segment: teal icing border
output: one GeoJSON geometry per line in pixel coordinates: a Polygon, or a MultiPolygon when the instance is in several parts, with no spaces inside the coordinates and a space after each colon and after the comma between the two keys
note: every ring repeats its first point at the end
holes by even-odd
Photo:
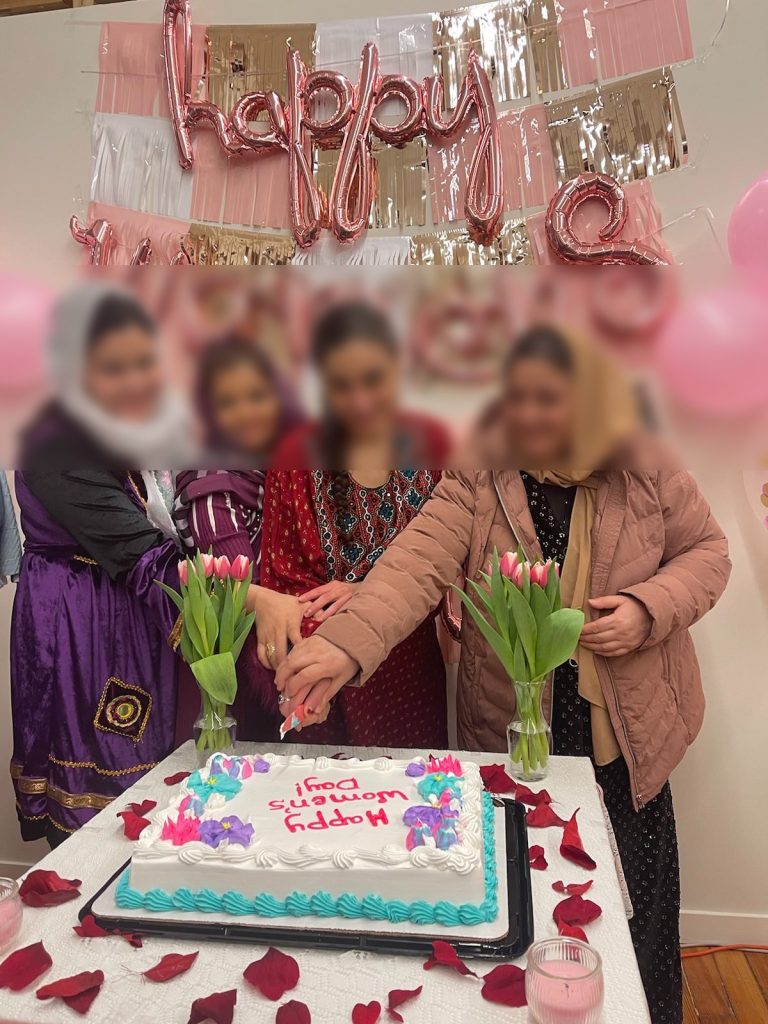
{"type": "Polygon", "coordinates": [[[251,914],[267,918],[307,916],[357,918],[398,923],[408,921],[421,925],[438,924],[449,927],[487,923],[496,919],[498,912],[498,885],[496,861],[494,806],[490,794],[484,792],[482,817],[484,841],[485,899],[479,904],[456,904],[449,901],[440,901],[434,904],[419,900],[411,903],[397,900],[385,900],[373,893],[362,898],[347,893],[335,897],[322,890],[310,895],[294,891],[282,901],[265,892],[250,899],[240,892],[230,891],[220,894],[206,888],[195,893],[186,887],[169,893],[162,889],[153,889],[143,893],[130,886],[130,868],[122,875],[116,890],[116,904],[123,909],[143,909],[153,912],[177,911],[224,912],[238,916],[251,914]]]}

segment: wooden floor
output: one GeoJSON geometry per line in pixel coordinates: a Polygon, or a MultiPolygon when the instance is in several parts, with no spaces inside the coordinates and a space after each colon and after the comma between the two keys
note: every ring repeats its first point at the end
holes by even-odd
{"type": "Polygon", "coordinates": [[[684,960],[684,1024],[768,1024],[768,953],[744,953],[736,951],[729,951],[684,960]]]}

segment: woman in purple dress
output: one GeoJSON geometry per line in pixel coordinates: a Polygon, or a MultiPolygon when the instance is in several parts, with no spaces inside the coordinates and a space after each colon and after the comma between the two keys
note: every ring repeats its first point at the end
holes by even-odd
{"type": "Polygon", "coordinates": [[[56,396],[26,433],[15,483],[25,541],[21,571],[13,612],[11,647],[11,680],[14,746],[11,768],[23,838],[45,838],[57,846],[172,750],[176,704],[176,656],[173,649],[177,612],[154,581],[177,581],[178,539],[155,475],[133,467],[168,463],[168,439],[189,437],[183,412],[166,389],[153,324],[132,296],[112,288],[90,284],[67,295],[56,309],[50,352],[56,396]]]}
{"type": "MultiPolygon", "coordinates": [[[[254,343],[232,336],[209,346],[202,356],[197,387],[197,399],[209,452],[205,463],[231,467],[227,469],[182,471],[177,475],[174,517],[183,545],[190,551],[198,549],[231,559],[243,554],[254,563],[254,580],[248,603],[257,616],[260,642],[274,641],[276,649],[299,639],[303,609],[296,598],[259,587],[265,470],[279,441],[304,420],[294,394],[267,357],[254,343]]],[[[258,660],[256,634],[251,635],[238,662],[238,693],[234,707],[239,739],[275,741],[282,719],[278,712],[273,672],[263,667],[258,660]]],[[[191,735],[194,717],[199,708],[196,685],[186,669],[180,673],[178,736],[180,740],[191,735]]]]}

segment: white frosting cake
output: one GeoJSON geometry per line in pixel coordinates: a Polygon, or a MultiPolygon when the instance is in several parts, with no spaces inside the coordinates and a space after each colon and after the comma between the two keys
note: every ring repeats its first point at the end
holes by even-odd
{"type": "Polygon", "coordinates": [[[496,875],[492,809],[476,765],[451,758],[405,761],[382,758],[364,761],[274,755],[230,757],[218,754],[185,781],[168,807],[157,813],[136,844],[129,872],[118,887],[118,904],[152,910],[219,910],[238,915],[347,917],[446,925],[487,923],[496,917],[496,875]]]}

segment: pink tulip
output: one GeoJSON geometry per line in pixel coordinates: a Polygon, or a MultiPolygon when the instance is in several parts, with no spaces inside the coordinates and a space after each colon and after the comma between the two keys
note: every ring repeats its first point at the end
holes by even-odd
{"type": "Polygon", "coordinates": [[[178,574],[180,583],[186,586],[188,583],[188,565],[186,559],[178,561],[178,574]]]}
{"type": "Polygon", "coordinates": [[[515,585],[521,590],[523,586],[524,574],[525,565],[528,563],[519,563],[516,567],[512,578],[515,585]]]}
{"type": "Polygon", "coordinates": [[[546,587],[550,569],[553,561],[549,560],[545,564],[538,563],[532,567],[531,574],[531,581],[538,584],[543,589],[546,587]]]}
{"type": "Polygon", "coordinates": [[[222,556],[214,559],[214,570],[215,574],[220,580],[224,580],[228,579],[231,573],[231,562],[227,556],[222,556]]]}
{"type": "Polygon", "coordinates": [[[239,555],[232,561],[230,573],[231,578],[237,581],[242,581],[246,580],[250,571],[250,561],[245,555],[239,555]]]}
{"type": "Polygon", "coordinates": [[[513,580],[519,561],[517,552],[508,551],[503,556],[500,561],[500,571],[502,575],[513,580]]]}
{"type": "Polygon", "coordinates": [[[212,554],[201,554],[201,558],[205,577],[208,578],[214,574],[215,568],[215,560],[212,554]]]}

